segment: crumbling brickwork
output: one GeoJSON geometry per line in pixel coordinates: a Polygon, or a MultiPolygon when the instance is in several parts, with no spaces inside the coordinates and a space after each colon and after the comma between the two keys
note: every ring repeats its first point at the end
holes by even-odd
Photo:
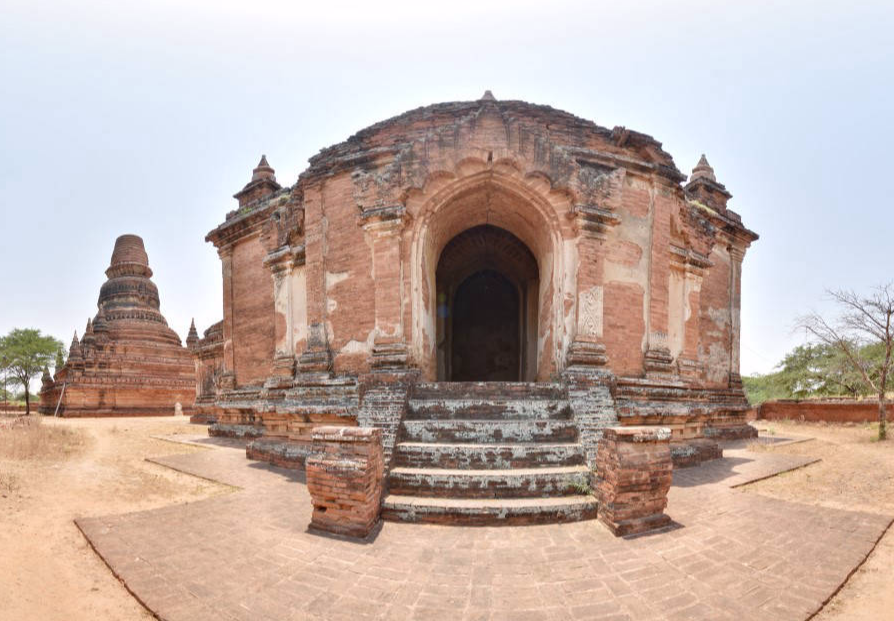
{"type": "Polygon", "coordinates": [[[313,455],[307,459],[307,484],[313,505],[311,528],[337,534],[363,538],[369,534],[379,521],[384,478],[384,462],[381,437],[381,430],[372,428],[344,427],[318,427],[313,432],[313,455]]]}
{"type": "Polygon", "coordinates": [[[667,505],[667,494],[672,483],[673,471],[669,444],[670,429],[658,427],[612,427],[604,430],[597,453],[595,492],[599,504],[598,517],[616,536],[632,535],[663,527],[669,524],[671,519],[663,513],[667,505]]]}

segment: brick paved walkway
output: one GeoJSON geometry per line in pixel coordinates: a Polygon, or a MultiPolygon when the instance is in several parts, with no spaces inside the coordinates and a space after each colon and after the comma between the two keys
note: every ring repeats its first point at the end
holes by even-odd
{"type": "Polygon", "coordinates": [[[146,606],[165,620],[366,619],[635,619],[786,620],[807,618],[823,604],[870,551],[891,520],[883,516],[801,505],[743,492],[732,487],[810,462],[799,456],[729,450],[725,459],[676,473],[667,510],[677,524],[669,531],[628,540],[615,538],[597,521],[552,526],[471,528],[386,523],[372,543],[356,543],[306,532],[312,506],[301,474],[246,461],[243,450],[223,447],[156,460],[160,464],[242,488],[207,500],[134,514],[78,520],[78,525],[110,567],[146,606]]]}

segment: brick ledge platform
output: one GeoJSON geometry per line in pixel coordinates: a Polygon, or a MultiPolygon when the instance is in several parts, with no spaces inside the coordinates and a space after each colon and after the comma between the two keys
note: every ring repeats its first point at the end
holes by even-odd
{"type": "Polygon", "coordinates": [[[892,521],[889,516],[796,504],[730,488],[803,465],[809,458],[728,448],[724,459],[674,473],[666,512],[676,523],[669,529],[631,539],[615,537],[598,521],[523,527],[464,528],[387,522],[370,542],[358,543],[309,533],[311,503],[302,472],[245,462],[243,449],[216,447],[210,450],[158,458],[155,462],[242,489],[233,493],[139,513],[76,520],[79,528],[127,588],[157,616],[170,621],[214,619],[276,619],[549,618],[615,617],[633,619],[712,619],[786,620],[809,619],[867,556],[892,521]]]}

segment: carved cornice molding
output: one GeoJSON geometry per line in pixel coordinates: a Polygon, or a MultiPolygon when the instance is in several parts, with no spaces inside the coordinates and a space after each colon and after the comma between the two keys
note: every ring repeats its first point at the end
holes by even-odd
{"type": "Polygon", "coordinates": [[[740,263],[744,260],[744,257],[747,250],[743,247],[739,247],[731,244],[728,248],[729,255],[733,261],[740,263]]]}
{"type": "Polygon", "coordinates": [[[615,214],[613,210],[592,204],[578,204],[573,206],[569,213],[569,217],[574,219],[580,232],[583,234],[601,238],[607,233],[610,228],[620,223],[620,218],[615,214]]]}
{"type": "Polygon", "coordinates": [[[398,231],[411,221],[411,217],[405,206],[400,204],[370,208],[362,208],[358,220],[359,225],[363,227],[365,231],[398,231]]]}
{"type": "Polygon", "coordinates": [[[703,274],[703,270],[710,268],[713,264],[707,256],[692,249],[671,245],[670,248],[670,254],[671,260],[670,264],[671,268],[679,270],[699,276],[703,274]]]}
{"type": "Polygon", "coordinates": [[[275,274],[289,271],[294,267],[305,264],[306,259],[305,244],[291,246],[283,246],[267,254],[263,260],[263,265],[269,269],[275,274]]]}

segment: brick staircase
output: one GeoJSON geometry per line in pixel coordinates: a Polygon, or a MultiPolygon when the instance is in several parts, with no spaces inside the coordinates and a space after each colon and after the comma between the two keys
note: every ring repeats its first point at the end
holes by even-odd
{"type": "Polygon", "coordinates": [[[383,518],[392,520],[447,524],[483,525],[544,523],[590,519],[596,516],[596,500],[586,492],[590,477],[565,388],[561,384],[492,382],[418,383],[411,394],[407,416],[401,424],[388,478],[389,493],[383,504],[383,518]]]}

